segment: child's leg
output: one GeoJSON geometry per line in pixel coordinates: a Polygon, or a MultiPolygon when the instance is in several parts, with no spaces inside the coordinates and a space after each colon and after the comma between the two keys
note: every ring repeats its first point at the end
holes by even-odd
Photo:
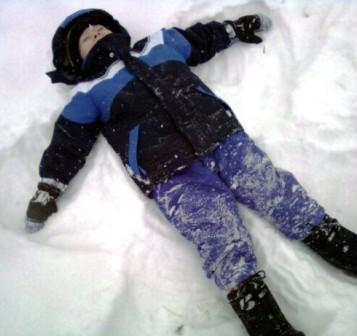
{"type": "Polygon", "coordinates": [[[308,196],[308,194],[291,173],[274,167],[271,161],[265,153],[256,146],[246,133],[242,131],[235,134],[228,138],[226,142],[219,146],[211,156],[217,165],[220,176],[231,189],[238,201],[252,209],[275,224],[278,229],[289,238],[294,239],[301,240],[308,236],[315,227],[323,222],[325,211],[318,203],[308,196]]]}
{"type": "Polygon", "coordinates": [[[240,219],[237,204],[233,194],[214,172],[205,167],[201,161],[196,161],[190,167],[186,168],[164,182],[158,185],[154,191],[154,198],[167,219],[179,230],[182,235],[195,244],[204,262],[203,268],[208,278],[214,277],[216,284],[223,289],[230,289],[256,273],[256,261],[250,236],[240,219]]]}

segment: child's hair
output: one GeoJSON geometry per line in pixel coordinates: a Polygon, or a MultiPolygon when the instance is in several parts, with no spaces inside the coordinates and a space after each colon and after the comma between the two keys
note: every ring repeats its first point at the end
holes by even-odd
{"type": "Polygon", "coordinates": [[[53,63],[56,69],[55,71],[49,72],[47,74],[51,79],[53,83],[60,82],[68,84],[75,84],[84,79],[85,75],[81,69],[82,60],[80,56],[78,45],[79,38],[84,29],[91,24],[93,25],[100,24],[112,31],[112,32],[125,34],[128,40],[128,44],[130,44],[130,37],[126,30],[106,11],[99,9],[84,9],[76,12],[67,17],[61,24],[56,31],[52,40],[53,63]]]}

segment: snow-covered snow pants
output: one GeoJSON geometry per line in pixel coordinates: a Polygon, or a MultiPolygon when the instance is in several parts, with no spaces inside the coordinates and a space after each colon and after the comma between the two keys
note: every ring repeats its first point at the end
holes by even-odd
{"type": "Polygon", "coordinates": [[[271,222],[288,238],[298,240],[304,239],[312,230],[316,226],[322,223],[325,211],[319,204],[308,196],[306,192],[291,173],[274,167],[271,161],[263,151],[259,149],[243,130],[232,135],[213,152],[172,176],[166,181],[156,186],[154,193],[154,198],[167,219],[180,231],[182,235],[195,244],[204,262],[203,268],[208,278],[213,277],[219,288],[230,289],[245,280],[256,272],[256,257],[254,253],[251,238],[240,217],[237,201],[253,210],[271,222]]]}

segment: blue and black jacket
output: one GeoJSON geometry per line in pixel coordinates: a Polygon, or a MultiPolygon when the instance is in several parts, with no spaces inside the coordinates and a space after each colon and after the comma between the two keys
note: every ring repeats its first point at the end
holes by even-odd
{"type": "Polygon", "coordinates": [[[171,175],[213,150],[231,134],[242,128],[228,105],[218,97],[191,71],[189,67],[205,62],[232,43],[223,23],[211,22],[207,24],[199,23],[185,30],[177,28],[164,29],[136,43],[131,55],[137,57],[148,65],[169,87],[174,95],[184,108],[180,108],[178,113],[165,109],[155,95],[141,82],[127,70],[121,60],[109,55],[112,59],[105,69],[105,73],[98,73],[97,78],[77,84],[76,91],[71,100],[64,108],[55,125],[51,143],[44,153],[40,165],[40,177],[50,178],[67,185],[84,164],[86,157],[101,132],[120,157],[130,175],[146,195],[150,197],[153,186],[161,182],[171,175]]]}

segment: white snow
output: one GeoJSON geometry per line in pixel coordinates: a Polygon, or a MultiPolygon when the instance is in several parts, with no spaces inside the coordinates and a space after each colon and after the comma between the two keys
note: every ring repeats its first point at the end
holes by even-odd
{"type": "MultiPolygon", "coordinates": [[[[59,203],[59,211],[37,235],[26,235],[23,229],[27,203],[34,193],[39,177],[37,172],[39,160],[51,137],[52,124],[70,97],[70,89],[64,85],[52,85],[44,73],[52,69],[50,47],[52,34],[65,17],[78,9],[91,7],[107,9],[126,26],[136,40],[165,27],[177,26],[184,28],[198,21],[233,19],[245,14],[258,12],[268,15],[274,23],[261,46],[239,43],[194,70],[212,90],[231,106],[246,130],[277,165],[293,172],[309,193],[346,227],[357,232],[357,215],[355,203],[357,198],[357,2],[345,0],[272,0],[260,1],[226,0],[154,0],[150,1],[98,0],[47,1],[3,0],[0,5],[0,30],[1,34],[0,125],[1,134],[0,153],[0,334],[6,336],[156,336],[183,335],[188,336],[247,335],[220,290],[204,276],[199,256],[192,245],[185,241],[165,219],[153,202],[140,193],[107,143],[100,137],[88,160],[87,164],[75,178],[59,203]]],[[[349,277],[325,263],[301,244],[287,240],[267,223],[242,207],[242,216],[253,237],[260,268],[267,272],[267,281],[288,319],[308,336],[354,336],[357,329],[357,280],[349,277]]]]}

